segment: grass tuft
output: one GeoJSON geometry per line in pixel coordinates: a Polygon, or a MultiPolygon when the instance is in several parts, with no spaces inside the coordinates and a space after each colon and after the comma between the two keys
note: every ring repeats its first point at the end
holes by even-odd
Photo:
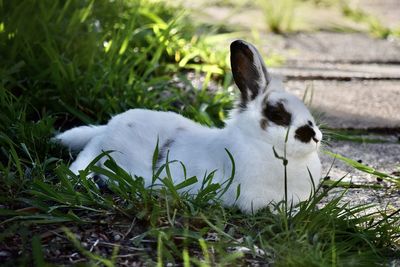
{"type": "Polygon", "coordinates": [[[347,3],[343,2],[341,4],[341,8],[343,15],[355,21],[356,22],[364,24],[368,27],[368,31],[370,35],[376,38],[380,38],[384,39],[390,37],[400,37],[400,29],[392,29],[386,26],[376,17],[368,13],[357,7],[353,7],[347,3]]]}
{"type": "Polygon", "coordinates": [[[275,1],[267,0],[265,1],[259,1],[259,4],[264,13],[266,25],[271,32],[279,34],[287,33],[292,31],[295,12],[296,2],[298,1],[292,0],[287,0],[275,1]]]}

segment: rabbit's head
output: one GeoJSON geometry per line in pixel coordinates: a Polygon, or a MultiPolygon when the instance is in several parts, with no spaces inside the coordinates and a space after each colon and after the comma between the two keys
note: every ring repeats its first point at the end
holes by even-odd
{"type": "Polygon", "coordinates": [[[246,135],[261,141],[266,142],[273,146],[280,155],[286,146],[287,155],[294,157],[302,157],[317,150],[322,140],[322,134],[316,124],[314,119],[307,108],[301,100],[295,96],[285,91],[272,80],[261,56],[254,46],[241,40],[236,40],[231,45],[231,64],[234,81],[242,94],[237,107],[232,118],[235,122],[236,127],[239,127],[246,135]]]}

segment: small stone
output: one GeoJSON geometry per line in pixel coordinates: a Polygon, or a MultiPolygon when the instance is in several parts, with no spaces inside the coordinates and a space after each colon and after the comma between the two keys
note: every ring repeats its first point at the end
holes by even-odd
{"type": "Polygon", "coordinates": [[[114,234],[114,239],[115,241],[119,241],[121,238],[122,237],[118,234],[116,234],[115,236],[114,234]]]}
{"type": "Polygon", "coordinates": [[[391,173],[392,175],[400,177],[400,171],[395,171],[391,173]]]}
{"type": "Polygon", "coordinates": [[[11,253],[7,251],[0,251],[0,257],[10,257],[11,255],[11,253]]]}

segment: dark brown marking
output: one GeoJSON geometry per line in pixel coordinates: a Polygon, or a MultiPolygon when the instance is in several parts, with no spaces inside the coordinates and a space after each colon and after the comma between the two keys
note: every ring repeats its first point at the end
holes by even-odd
{"type": "Polygon", "coordinates": [[[131,128],[133,127],[133,123],[128,123],[127,126],[131,128]]]}
{"type": "Polygon", "coordinates": [[[263,110],[263,115],[270,121],[278,125],[283,126],[289,126],[291,122],[292,118],[291,114],[286,110],[282,102],[278,102],[274,104],[269,103],[268,102],[266,106],[263,110]]]}
{"type": "Polygon", "coordinates": [[[260,120],[260,126],[263,130],[267,130],[266,129],[268,125],[268,123],[267,119],[263,118],[260,120]]]}
{"type": "Polygon", "coordinates": [[[303,125],[296,130],[295,134],[295,138],[299,140],[304,143],[307,143],[311,141],[311,139],[314,139],[315,135],[315,131],[308,125],[303,125]]]}
{"type": "Polygon", "coordinates": [[[165,159],[168,151],[172,145],[175,141],[174,139],[167,139],[161,147],[159,151],[157,162],[156,166],[161,166],[161,165],[165,159]]]}

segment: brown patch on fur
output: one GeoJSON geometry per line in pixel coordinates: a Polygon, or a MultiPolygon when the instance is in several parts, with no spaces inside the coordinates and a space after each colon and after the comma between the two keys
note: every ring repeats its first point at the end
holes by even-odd
{"type": "Polygon", "coordinates": [[[283,126],[289,126],[291,122],[292,118],[292,115],[286,109],[283,103],[284,102],[283,100],[274,104],[268,103],[266,105],[264,109],[263,110],[263,115],[270,121],[278,125],[283,126]]]}
{"type": "Polygon", "coordinates": [[[311,141],[311,139],[315,137],[315,131],[308,125],[304,125],[300,127],[295,131],[295,138],[299,140],[304,143],[307,143],[311,141]]]}
{"type": "Polygon", "coordinates": [[[156,166],[161,166],[161,164],[165,159],[167,155],[167,153],[170,148],[175,141],[174,139],[167,139],[161,147],[159,151],[157,162],[156,166]]]}
{"type": "Polygon", "coordinates": [[[263,118],[260,120],[260,126],[263,130],[267,130],[266,129],[268,125],[268,123],[267,119],[263,118]]]}

